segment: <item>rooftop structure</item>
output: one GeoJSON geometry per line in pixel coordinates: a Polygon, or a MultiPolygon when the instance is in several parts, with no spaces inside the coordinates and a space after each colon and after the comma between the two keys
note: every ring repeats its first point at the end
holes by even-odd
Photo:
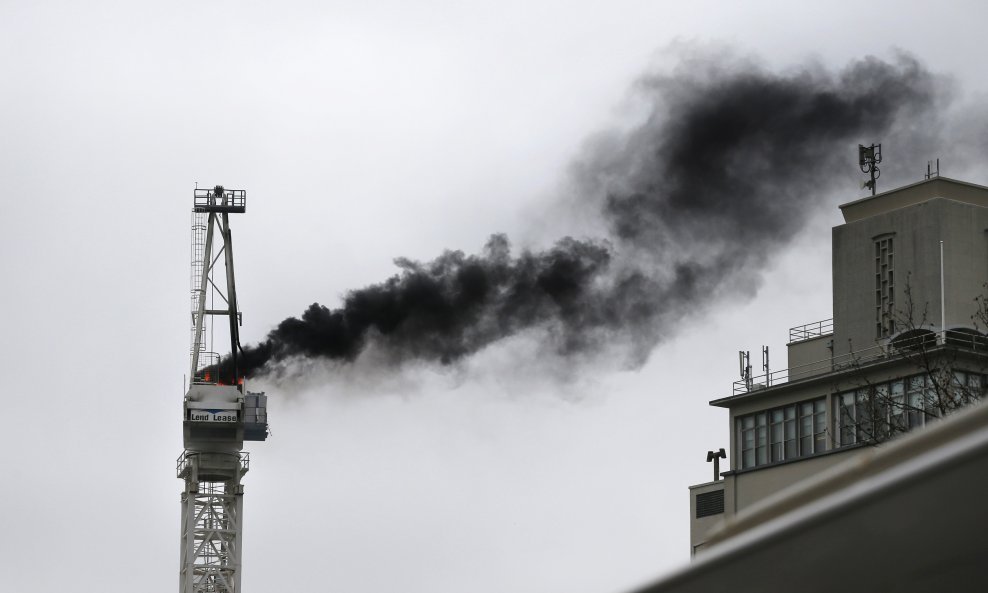
{"type": "Polygon", "coordinates": [[[743,518],[791,488],[826,473],[852,459],[858,462],[878,448],[893,447],[901,435],[932,424],[982,398],[988,379],[988,340],[984,333],[986,319],[984,301],[988,279],[988,188],[942,177],[935,178],[841,205],[845,223],[833,228],[833,318],[792,327],[789,333],[787,368],[754,377],[743,359],[741,377],[725,395],[709,403],[729,410],[729,469],[710,482],[690,486],[691,553],[699,559],[745,531],[743,518]]]}

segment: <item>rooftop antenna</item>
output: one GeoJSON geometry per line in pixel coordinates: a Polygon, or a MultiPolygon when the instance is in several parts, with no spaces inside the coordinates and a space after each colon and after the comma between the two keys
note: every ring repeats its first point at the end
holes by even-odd
{"type": "Polygon", "coordinates": [[[762,365],[766,380],[766,386],[770,386],[772,377],[770,369],[769,358],[769,346],[762,346],[762,365]]]}
{"type": "Polygon", "coordinates": [[[753,383],[752,380],[752,368],[750,362],[750,351],[739,351],[739,367],[741,380],[745,383],[746,390],[751,391],[753,383]]]}
{"type": "Polygon", "coordinates": [[[882,163],[881,143],[867,146],[859,144],[859,165],[863,173],[870,174],[870,180],[863,182],[861,187],[871,189],[872,196],[876,194],[877,180],[880,176],[880,171],[876,164],[882,163]]]}
{"type": "Polygon", "coordinates": [[[933,161],[928,161],[927,172],[925,177],[928,181],[932,177],[939,177],[940,175],[939,158],[937,158],[935,162],[936,165],[935,170],[932,169],[933,161]]]}

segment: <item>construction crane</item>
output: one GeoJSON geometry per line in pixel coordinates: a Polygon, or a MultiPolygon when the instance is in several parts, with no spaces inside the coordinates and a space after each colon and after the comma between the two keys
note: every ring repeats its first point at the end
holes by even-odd
{"type": "Polygon", "coordinates": [[[184,450],[177,460],[177,476],[185,481],[181,499],[181,538],[180,593],[239,593],[241,585],[243,487],[241,481],[249,466],[249,454],[243,450],[244,441],[264,441],[268,434],[266,394],[247,392],[239,367],[239,329],[242,319],[237,303],[229,215],[246,211],[246,192],[217,186],[211,189],[195,189],[192,214],[191,331],[191,367],[183,407],[183,432],[184,450]],[[229,332],[230,355],[222,360],[216,349],[227,332],[229,332]],[[222,336],[214,343],[217,330],[222,336]]]}

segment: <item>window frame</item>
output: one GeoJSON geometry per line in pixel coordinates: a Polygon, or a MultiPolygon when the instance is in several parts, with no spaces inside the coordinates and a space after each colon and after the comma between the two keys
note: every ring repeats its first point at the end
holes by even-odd
{"type": "MultiPolygon", "coordinates": [[[[919,373],[834,393],[832,409],[834,443],[833,450],[864,443],[880,442],[896,435],[924,426],[939,417],[939,410],[930,403],[935,398],[928,373],[919,373]]],[[[964,395],[965,399],[981,400],[985,394],[986,378],[983,373],[961,370],[955,370],[954,375],[956,382],[969,390],[964,395]]]]}
{"type": "Polygon", "coordinates": [[[735,468],[745,470],[790,461],[827,451],[826,396],[820,396],[735,417],[736,447],[735,468]]]}

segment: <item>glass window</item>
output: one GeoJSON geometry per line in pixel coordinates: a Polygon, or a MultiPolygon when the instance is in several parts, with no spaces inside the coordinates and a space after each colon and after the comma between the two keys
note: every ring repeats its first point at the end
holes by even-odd
{"type": "Polygon", "coordinates": [[[871,417],[871,401],[869,389],[860,389],[855,391],[855,406],[856,442],[863,442],[872,439],[874,435],[873,425],[871,417]]]}
{"type": "Polygon", "coordinates": [[[776,409],[771,411],[771,422],[770,426],[771,440],[771,462],[779,461],[784,459],[783,448],[784,444],[783,431],[783,409],[776,409]]]}
{"type": "MultiPolygon", "coordinates": [[[[834,429],[835,447],[870,441],[879,441],[928,423],[973,398],[982,398],[986,388],[986,379],[984,375],[960,371],[955,371],[941,380],[948,384],[939,389],[936,381],[942,377],[923,374],[881,383],[868,387],[840,393],[834,395],[834,429]]],[[[814,421],[814,439],[816,442],[816,425],[814,421]]]]}
{"type": "Polygon", "coordinates": [[[754,416],[746,416],[739,420],[740,428],[741,426],[740,434],[742,457],[742,468],[754,467],[754,445],[755,443],[754,430],[755,421],[754,416]]]}
{"type": "Polygon", "coordinates": [[[822,398],[814,402],[814,425],[813,429],[814,437],[814,452],[821,452],[826,450],[826,406],[825,399],[822,398]]]}
{"type": "Polygon", "coordinates": [[[907,409],[907,430],[922,425],[925,413],[924,396],[925,376],[919,376],[908,379],[907,401],[906,405],[907,409]]]}
{"type": "Polygon", "coordinates": [[[837,400],[838,411],[836,415],[838,419],[838,424],[839,446],[845,446],[855,443],[855,421],[854,414],[855,410],[854,401],[854,391],[840,394],[837,400]]]}
{"type": "Polygon", "coordinates": [[[785,406],[737,418],[738,448],[741,453],[739,461],[742,469],[792,459],[826,450],[826,410],[825,397],[814,400],[785,406]]]}
{"type": "Polygon", "coordinates": [[[983,375],[972,373],[967,373],[967,384],[971,392],[974,397],[980,399],[984,389],[983,384],[983,375]]]}
{"type": "Polygon", "coordinates": [[[890,404],[891,402],[889,427],[891,433],[898,433],[906,430],[906,408],[904,396],[905,389],[905,385],[904,381],[900,379],[890,383],[890,404]]]}
{"type": "Polygon", "coordinates": [[[797,457],[796,413],[795,406],[789,406],[784,409],[785,419],[785,452],[786,458],[793,458],[797,457]]]}
{"type": "Polygon", "coordinates": [[[766,415],[764,412],[756,415],[756,465],[761,465],[768,462],[768,449],[767,428],[766,415]]]}
{"type": "Polygon", "coordinates": [[[870,419],[872,424],[873,430],[872,437],[876,439],[886,439],[889,435],[889,418],[890,406],[889,385],[885,383],[874,386],[873,396],[870,408],[871,415],[870,419]]]}
{"type": "Polygon", "coordinates": [[[941,415],[941,408],[940,393],[938,390],[933,378],[926,376],[925,387],[923,391],[924,403],[924,410],[925,414],[924,423],[934,419],[941,415]]]}
{"type": "Polygon", "coordinates": [[[813,453],[813,402],[805,402],[799,405],[799,421],[800,443],[800,456],[808,455],[813,453]]]}

